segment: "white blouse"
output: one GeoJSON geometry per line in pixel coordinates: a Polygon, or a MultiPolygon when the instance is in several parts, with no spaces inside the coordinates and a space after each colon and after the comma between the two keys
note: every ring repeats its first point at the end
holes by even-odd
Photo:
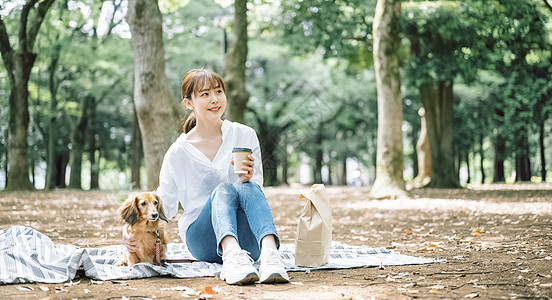
{"type": "Polygon", "coordinates": [[[184,244],[186,247],[186,231],[190,224],[195,221],[213,191],[220,183],[225,182],[236,184],[240,182],[238,176],[235,172],[231,163],[232,157],[232,148],[237,147],[252,148],[252,154],[255,159],[253,176],[251,180],[263,187],[263,177],[260,145],[255,131],[248,126],[226,120],[222,123],[222,143],[214,159],[210,161],[207,157],[187,140],[187,134],[181,134],[168,150],[164,157],[159,178],[159,186],[156,191],[162,200],[167,218],[172,218],[176,215],[179,203],[185,211],[178,221],[179,233],[184,244]]]}

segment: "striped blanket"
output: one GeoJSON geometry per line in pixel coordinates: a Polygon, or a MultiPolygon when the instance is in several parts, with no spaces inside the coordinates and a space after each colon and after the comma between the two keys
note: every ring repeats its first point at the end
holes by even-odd
{"type": "MultiPolygon", "coordinates": [[[[147,263],[141,263],[134,265],[132,269],[116,265],[119,257],[124,251],[122,244],[97,248],[82,248],[72,245],[54,244],[49,237],[29,227],[13,226],[0,231],[0,284],[33,282],[48,283],[62,283],[73,279],[79,269],[83,269],[85,274],[89,278],[97,280],[131,279],[167,275],[182,278],[218,276],[221,268],[220,264],[203,262],[181,263],[173,263],[162,266],[157,266],[147,263]]],[[[359,267],[364,267],[416,264],[424,264],[438,262],[438,260],[408,256],[382,248],[372,248],[365,246],[350,246],[334,242],[332,245],[329,263],[319,268],[307,268],[294,265],[294,244],[282,244],[280,250],[281,257],[288,271],[301,271],[317,269],[335,269],[359,267]]],[[[183,248],[183,244],[169,243],[167,254],[168,258],[184,258],[193,259],[189,252],[183,248]]]]}

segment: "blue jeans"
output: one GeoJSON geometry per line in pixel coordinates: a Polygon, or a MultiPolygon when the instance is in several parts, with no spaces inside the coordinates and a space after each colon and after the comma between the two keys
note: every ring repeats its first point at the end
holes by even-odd
{"type": "Polygon", "coordinates": [[[220,245],[223,238],[227,236],[233,236],[238,242],[241,248],[249,252],[252,259],[257,260],[260,255],[260,247],[262,238],[270,234],[274,235],[277,247],[280,245],[270,208],[264,194],[259,185],[253,182],[246,182],[236,187],[228,183],[220,183],[213,192],[197,218],[188,228],[186,232],[186,242],[189,250],[196,259],[202,261],[222,263],[222,249],[220,245]]]}

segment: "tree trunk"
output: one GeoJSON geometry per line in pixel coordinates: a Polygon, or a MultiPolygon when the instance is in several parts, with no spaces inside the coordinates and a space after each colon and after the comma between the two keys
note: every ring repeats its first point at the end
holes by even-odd
{"type": "Polygon", "coordinates": [[[134,110],[134,116],[132,138],[131,142],[132,156],[131,173],[132,189],[141,189],[141,176],[140,171],[143,154],[142,147],[140,130],[138,122],[138,119],[135,108],[134,110]]]}
{"type": "Polygon", "coordinates": [[[57,171],[56,174],[56,182],[55,186],[58,188],[65,188],[66,186],[66,174],[67,166],[69,162],[69,156],[67,152],[63,152],[65,153],[57,153],[56,156],[55,162],[57,171]]]}
{"type": "Polygon", "coordinates": [[[99,157],[96,161],[96,157],[97,145],[96,134],[97,130],[96,121],[97,102],[95,98],[91,96],[91,102],[89,108],[88,118],[89,128],[89,147],[90,173],[90,189],[92,190],[99,189],[99,157]]]}
{"type": "Polygon", "coordinates": [[[3,154],[4,158],[4,163],[3,167],[4,173],[5,182],[4,183],[4,187],[7,186],[8,170],[8,153],[7,148],[4,148],[3,154]]]}
{"type": "Polygon", "coordinates": [[[28,129],[29,121],[28,98],[28,81],[30,76],[30,72],[37,56],[31,52],[27,55],[21,53],[17,53],[15,62],[14,79],[12,83],[12,90],[9,98],[10,108],[9,133],[9,138],[8,142],[9,148],[9,161],[8,184],[5,190],[33,190],[34,188],[29,179],[28,148],[28,129]]]}
{"type": "Polygon", "coordinates": [[[452,82],[440,81],[437,83],[429,83],[423,84],[420,88],[420,95],[425,111],[428,139],[429,139],[431,163],[431,180],[427,187],[442,188],[455,188],[459,187],[458,177],[454,167],[453,145],[452,141],[453,127],[453,86],[452,82]]]}
{"type": "Polygon", "coordinates": [[[465,157],[467,172],[467,184],[471,183],[470,167],[469,158],[469,151],[466,151],[465,153],[465,157]]]}
{"type": "Polygon", "coordinates": [[[88,95],[90,96],[86,96],[82,105],[82,109],[81,116],[72,137],[71,146],[72,144],[71,153],[71,161],[70,165],[71,169],[70,174],[69,188],[76,189],[82,189],[82,158],[84,150],[85,142],[85,137],[89,116],[90,107],[94,101],[93,96],[88,95]]]}
{"type": "Polygon", "coordinates": [[[278,185],[278,155],[276,151],[278,147],[278,143],[279,137],[276,137],[270,134],[266,123],[258,123],[261,125],[260,132],[263,137],[261,147],[261,154],[263,158],[263,172],[264,182],[266,186],[274,186],[278,185]]]}
{"type": "Polygon", "coordinates": [[[515,133],[516,147],[516,152],[515,156],[516,166],[516,181],[530,181],[531,179],[530,161],[529,156],[529,146],[527,132],[526,128],[521,128],[515,133]]]}
{"type": "Polygon", "coordinates": [[[313,169],[313,183],[315,184],[319,184],[323,183],[322,180],[321,170],[322,168],[323,159],[322,140],[323,140],[322,133],[323,129],[320,123],[315,134],[315,143],[314,141],[315,149],[314,157],[315,159],[315,165],[313,169]]]}
{"type": "Polygon", "coordinates": [[[23,7],[21,13],[18,36],[19,47],[15,50],[11,47],[8,33],[2,20],[0,17],[0,50],[9,79],[11,88],[9,99],[10,110],[8,147],[9,157],[9,169],[6,190],[33,190],[34,188],[29,179],[28,148],[28,128],[29,122],[28,99],[28,83],[33,65],[36,60],[36,55],[33,51],[35,41],[44,17],[54,0],[45,0],[40,2],[36,0],[29,0],[23,7]]]}
{"type": "MultiPolygon", "coordinates": [[[[462,161],[462,157],[460,152],[458,151],[455,152],[456,156],[456,162],[454,166],[455,170],[455,173],[459,179],[460,177],[460,168],[462,161]]],[[[454,152],[453,155],[454,157],[454,152]]]]}
{"type": "Polygon", "coordinates": [[[369,197],[377,199],[389,198],[410,197],[406,190],[403,175],[403,159],[402,124],[403,118],[399,68],[397,53],[400,43],[400,30],[401,0],[378,0],[373,25],[373,56],[376,76],[378,109],[378,126],[376,176],[375,182],[370,192],[369,197]]]}
{"type": "Polygon", "coordinates": [[[90,190],[95,190],[99,189],[99,166],[101,158],[101,150],[96,148],[96,143],[95,139],[92,138],[89,145],[90,149],[94,149],[93,151],[89,151],[91,169],[90,170],[90,190]]]}
{"type": "Polygon", "coordinates": [[[234,5],[234,19],[233,28],[235,39],[230,48],[226,56],[225,65],[225,78],[228,101],[228,118],[234,122],[244,123],[244,112],[249,98],[249,94],[246,89],[245,63],[247,59],[248,49],[247,22],[247,0],[235,0],[234,5]]]}
{"type": "Polygon", "coordinates": [[[55,73],[57,68],[59,57],[61,53],[61,46],[57,43],[54,47],[54,53],[48,70],[49,72],[49,79],[50,107],[49,129],[47,155],[47,171],[45,183],[45,189],[50,190],[55,189],[56,168],[55,159],[56,155],[57,135],[57,92],[55,80],[55,73]]]}
{"type": "Polygon", "coordinates": [[[35,168],[35,164],[34,155],[31,154],[30,157],[30,162],[29,166],[30,168],[30,172],[31,184],[34,186],[36,186],[36,179],[35,168]]]}
{"type": "Polygon", "coordinates": [[[541,174],[541,180],[542,182],[546,182],[546,164],[545,153],[544,136],[545,132],[544,131],[544,125],[545,121],[543,120],[542,119],[539,125],[539,144],[540,154],[541,174]]]}
{"type": "Polygon", "coordinates": [[[493,182],[505,182],[504,166],[505,152],[506,148],[505,141],[501,135],[497,135],[495,138],[495,148],[494,167],[493,182]]]}
{"type": "Polygon", "coordinates": [[[413,151],[411,155],[413,174],[414,179],[418,176],[419,172],[419,165],[418,152],[417,145],[419,134],[419,130],[416,126],[412,126],[412,131],[410,137],[411,146],[413,147],[413,151]]]}
{"type": "Polygon", "coordinates": [[[281,184],[288,185],[288,159],[287,144],[288,144],[287,140],[287,136],[288,135],[284,134],[283,139],[284,150],[281,162],[282,168],[282,173],[281,184]]]}
{"type": "Polygon", "coordinates": [[[427,132],[427,126],[424,108],[419,108],[418,113],[421,119],[420,120],[420,134],[418,140],[416,144],[417,160],[418,164],[417,168],[419,172],[412,182],[412,188],[418,188],[423,187],[429,183],[431,179],[431,154],[429,140],[427,132]]]}
{"type": "Polygon", "coordinates": [[[179,103],[173,99],[169,90],[165,73],[165,67],[162,25],[162,16],[156,0],[129,0],[126,18],[131,30],[132,37],[131,41],[135,56],[134,62],[135,66],[135,76],[134,101],[141,131],[147,175],[147,189],[152,190],[158,186],[159,173],[164,155],[171,144],[182,130],[179,121],[179,103]]]}
{"type": "Polygon", "coordinates": [[[342,172],[341,177],[340,184],[344,186],[347,186],[347,158],[344,158],[342,162],[342,172]]]}
{"type": "Polygon", "coordinates": [[[480,147],[479,151],[480,157],[480,163],[481,179],[481,183],[484,184],[486,179],[484,167],[484,154],[483,143],[484,141],[483,136],[481,133],[479,137],[480,147]]]}
{"type": "Polygon", "coordinates": [[[330,185],[334,185],[334,181],[332,177],[333,175],[333,171],[332,173],[333,168],[332,165],[332,161],[330,160],[327,165],[328,171],[328,179],[327,184],[330,185]]]}
{"type": "Polygon", "coordinates": [[[263,160],[263,179],[265,186],[275,186],[278,184],[277,175],[277,153],[275,153],[277,148],[277,141],[271,138],[263,139],[261,149],[261,153],[263,160]]]}

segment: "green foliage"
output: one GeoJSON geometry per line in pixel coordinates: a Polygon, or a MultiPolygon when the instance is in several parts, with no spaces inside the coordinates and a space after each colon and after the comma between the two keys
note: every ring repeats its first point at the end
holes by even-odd
{"type": "Polygon", "coordinates": [[[223,62],[221,53],[222,33],[225,28],[224,22],[229,16],[229,12],[221,8],[218,4],[211,0],[204,1],[198,0],[190,0],[186,6],[164,15],[164,25],[166,60],[166,72],[171,91],[174,93],[175,101],[181,102],[180,87],[181,81],[185,73],[191,69],[200,68],[205,68],[212,69],[222,75],[223,67],[223,62]]]}
{"type": "Polygon", "coordinates": [[[376,1],[346,0],[329,1],[317,0],[310,0],[296,1],[288,0],[282,2],[282,19],[277,21],[284,41],[291,46],[295,53],[311,53],[318,50],[325,58],[332,57],[338,57],[345,58],[355,65],[366,66],[372,66],[372,25],[376,1]]]}
{"type": "Polygon", "coordinates": [[[418,87],[425,83],[440,81],[454,80],[458,75],[462,76],[466,82],[471,82],[476,79],[478,69],[484,67],[489,55],[485,39],[480,35],[481,25],[481,20],[472,14],[469,4],[453,1],[437,1],[435,2],[408,2],[403,5],[401,24],[403,33],[410,43],[411,55],[406,68],[406,76],[409,83],[418,87]]]}
{"type": "MultiPolygon", "coordinates": [[[[375,138],[377,124],[376,109],[375,80],[371,72],[352,73],[338,60],[322,60],[322,56],[311,56],[307,58],[287,58],[284,47],[276,46],[270,38],[262,42],[258,40],[254,43],[256,49],[250,59],[251,65],[248,71],[248,89],[251,94],[249,105],[250,113],[246,114],[246,123],[253,125],[257,130],[262,144],[273,143],[278,146],[263,157],[264,165],[271,159],[277,164],[282,163],[289,147],[297,154],[301,152],[308,153],[313,160],[318,150],[324,153],[324,164],[330,165],[349,157],[373,163],[368,155],[376,149],[366,149],[367,139],[375,138]]],[[[288,159],[299,163],[298,157],[288,159]]]]}
{"type": "MultiPolygon", "coordinates": [[[[258,130],[260,139],[271,139],[277,147],[265,161],[274,160],[279,171],[286,155],[291,168],[297,168],[302,159],[298,153],[308,153],[312,167],[317,153],[321,151],[323,163],[334,170],[346,158],[356,158],[367,166],[374,165],[377,127],[377,108],[375,82],[372,70],[372,24],[376,1],[344,0],[250,1],[249,10],[249,55],[247,65],[247,88],[251,95],[245,122],[258,130]]],[[[479,136],[484,136],[487,149],[498,135],[506,139],[507,172],[515,165],[510,159],[517,149],[515,137],[523,130],[528,131],[532,157],[536,157],[535,136],[542,122],[549,131],[552,111],[552,69],[550,35],[552,14],[535,0],[512,1],[508,0],[404,1],[402,23],[403,37],[399,52],[404,86],[403,115],[408,129],[406,137],[419,127],[418,109],[421,105],[416,87],[427,81],[453,80],[455,88],[454,144],[458,152],[479,150],[479,136]]],[[[44,165],[50,117],[58,117],[56,152],[68,154],[76,122],[81,118],[83,98],[94,97],[97,102],[97,111],[86,132],[86,149],[92,139],[97,142],[101,158],[101,181],[111,177],[110,188],[116,188],[119,172],[128,172],[130,139],[133,116],[133,57],[120,0],[82,0],[78,1],[55,1],[43,24],[35,46],[39,55],[29,83],[31,124],[29,134],[30,158],[35,166],[44,165]],[[48,79],[48,69],[59,54],[55,75],[58,105],[54,111],[50,111],[51,94],[48,79]]],[[[230,33],[232,16],[232,1],[212,0],[161,0],[159,4],[163,12],[163,27],[165,38],[166,73],[175,101],[180,102],[180,83],[185,72],[193,68],[210,68],[224,75],[223,32],[230,33]]],[[[7,146],[9,84],[4,66],[0,63],[0,169],[4,169],[7,146]]],[[[17,32],[21,5],[0,12],[9,33],[17,32]]],[[[10,44],[17,45],[17,34],[10,34],[10,44]]],[[[405,147],[405,155],[413,156],[413,146],[405,147]]],[[[36,167],[36,173],[39,178],[44,167],[36,167]]],[[[552,159],[552,153],[546,148],[547,160],[552,159]]],[[[489,163],[493,154],[485,154],[489,163]]]]}

